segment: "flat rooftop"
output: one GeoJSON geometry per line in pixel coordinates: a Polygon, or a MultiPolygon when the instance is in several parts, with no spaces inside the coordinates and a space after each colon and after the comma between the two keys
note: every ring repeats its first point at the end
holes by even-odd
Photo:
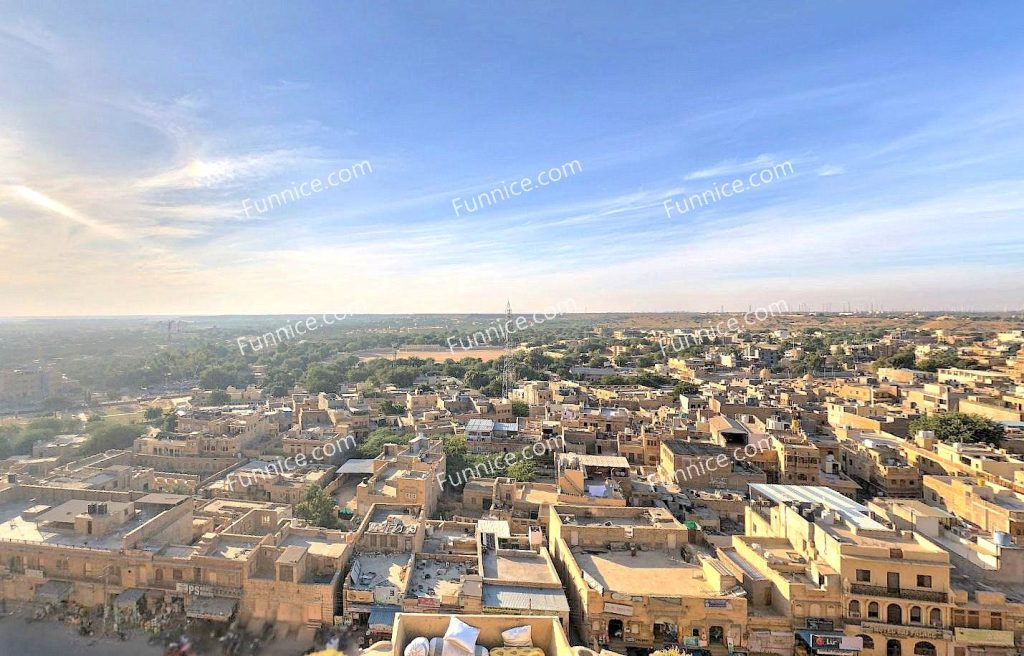
{"type": "Polygon", "coordinates": [[[500,554],[489,550],[483,556],[484,578],[495,579],[522,584],[538,582],[558,583],[558,581],[549,568],[545,559],[538,554],[532,552],[512,553],[504,551],[500,554]]]}
{"type": "MultiPolygon", "coordinates": [[[[134,516],[104,535],[76,535],[69,531],[61,530],[34,519],[23,519],[22,514],[31,508],[49,505],[30,500],[3,503],[0,507],[0,540],[13,540],[51,545],[86,547],[107,550],[121,550],[123,537],[160,513],[137,508],[134,516]]],[[[49,516],[72,522],[75,516],[59,508],[73,502],[65,502],[54,507],[44,513],[40,518],[49,516]]],[[[113,502],[107,502],[111,510],[116,506],[124,506],[113,502]]],[[[92,502],[82,500],[81,504],[83,508],[92,502]]],[[[73,504],[73,509],[78,510],[78,504],[73,504]]]]}
{"type": "Polygon", "coordinates": [[[388,585],[398,588],[402,588],[402,571],[409,564],[410,554],[406,553],[390,553],[388,554],[360,554],[354,559],[352,570],[349,575],[348,584],[351,589],[362,590],[371,590],[379,586],[388,585]]]}
{"type": "Polygon", "coordinates": [[[633,595],[649,595],[673,597],[686,596],[718,596],[705,584],[702,568],[683,561],[681,557],[666,551],[637,551],[635,556],[628,551],[611,551],[595,552],[591,550],[574,549],[573,554],[580,568],[610,592],[621,592],[633,595]]]}
{"type": "Polygon", "coordinates": [[[220,536],[211,552],[208,555],[229,560],[247,560],[249,556],[258,544],[258,540],[248,540],[240,538],[220,536]]]}
{"type": "Polygon", "coordinates": [[[454,562],[416,559],[407,591],[407,597],[434,597],[438,598],[456,596],[462,591],[462,577],[468,574],[476,574],[476,567],[466,562],[454,562]]]}
{"type": "Polygon", "coordinates": [[[393,511],[379,511],[374,513],[367,525],[366,532],[371,533],[401,534],[414,535],[419,529],[419,522],[416,515],[405,514],[393,511]]]}
{"type": "Polygon", "coordinates": [[[683,528],[667,509],[659,508],[611,508],[591,509],[580,506],[555,506],[559,515],[571,517],[568,521],[562,520],[567,525],[590,526],[636,526],[651,527],[664,526],[670,528],[683,528]]]}
{"type": "Polygon", "coordinates": [[[332,541],[325,537],[321,538],[317,537],[292,533],[287,536],[279,546],[284,547],[301,547],[307,550],[312,555],[335,559],[340,557],[344,554],[347,544],[343,542],[332,541]]]}

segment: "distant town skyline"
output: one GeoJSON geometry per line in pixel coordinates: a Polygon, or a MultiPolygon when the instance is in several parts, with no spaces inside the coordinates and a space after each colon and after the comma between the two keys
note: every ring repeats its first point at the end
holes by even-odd
{"type": "Polygon", "coordinates": [[[0,298],[0,316],[299,314],[306,306],[351,313],[500,313],[508,297],[515,308],[545,308],[569,296],[589,312],[652,312],[737,310],[783,298],[819,312],[824,304],[943,311],[966,309],[999,311],[1024,307],[1024,127],[1019,4],[944,6],[921,2],[693,6],[649,2],[625,11],[612,5],[585,3],[403,7],[301,3],[253,8],[185,2],[164,6],[41,2],[0,8],[0,298]],[[760,186],[756,176],[785,162],[793,171],[760,186]],[[571,175],[549,175],[575,161],[571,175]]]}

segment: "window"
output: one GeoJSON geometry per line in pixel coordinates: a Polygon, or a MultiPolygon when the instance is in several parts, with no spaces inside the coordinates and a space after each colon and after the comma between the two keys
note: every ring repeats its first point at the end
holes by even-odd
{"type": "Polygon", "coordinates": [[[870,582],[871,579],[869,570],[857,569],[856,572],[856,578],[857,582],[870,582]]]}
{"type": "Polygon", "coordinates": [[[902,549],[898,548],[890,548],[890,559],[903,559],[903,553],[902,549]]]}
{"type": "Polygon", "coordinates": [[[178,569],[173,569],[172,572],[172,576],[173,580],[178,581],[182,580],[183,576],[182,570],[178,569]]]}
{"type": "Polygon", "coordinates": [[[922,609],[917,606],[912,606],[910,609],[909,616],[910,622],[915,623],[921,623],[922,619],[922,609]]]}
{"type": "Polygon", "coordinates": [[[851,600],[849,603],[848,616],[852,618],[860,618],[860,602],[857,600],[851,600]]]}
{"type": "Polygon", "coordinates": [[[879,604],[876,602],[870,602],[868,605],[868,611],[867,611],[869,619],[879,619],[879,604]]]}
{"type": "Polygon", "coordinates": [[[923,641],[915,644],[914,653],[917,656],[936,656],[936,648],[932,643],[923,641]]]}
{"type": "Polygon", "coordinates": [[[932,588],[932,577],[928,575],[917,575],[917,587],[924,588],[932,588]]]}
{"type": "Polygon", "coordinates": [[[929,613],[929,623],[931,626],[938,627],[942,627],[941,611],[937,608],[932,608],[929,613]]]}
{"type": "Polygon", "coordinates": [[[874,645],[873,638],[867,635],[861,634],[857,637],[861,637],[863,641],[863,650],[869,650],[874,649],[874,645]]]}

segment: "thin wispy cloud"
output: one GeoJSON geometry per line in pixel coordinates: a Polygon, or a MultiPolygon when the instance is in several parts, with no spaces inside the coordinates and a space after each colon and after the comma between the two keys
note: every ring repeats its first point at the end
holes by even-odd
{"type": "Polygon", "coordinates": [[[769,154],[762,154],[750,160],[744,161],[728,160],[720,162],[710,167],[694,171],[685,175],[683,179],[687,181],[734,175],[754,171],[780,162],[775,157],[769,154]]]}
{"type": "Polygon", "coordinates": [[[109,238],[123,241],[129,238],[119,227],[95,219],[37,191],[24,186],[17,186],[12,189],[16,195],[25,202],[78,224],[86,227],[98,234],[109,238]]]}

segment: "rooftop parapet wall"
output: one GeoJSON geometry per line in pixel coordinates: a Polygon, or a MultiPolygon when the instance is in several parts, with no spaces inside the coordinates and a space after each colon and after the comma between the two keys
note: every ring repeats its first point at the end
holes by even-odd
{"type": "Polygon", "coordinates": [[[184,501],[161,512],[151,519],[124,536],[122,540],[123,548],[134,548],[142,542],[151,541],[170,543],[187,544],[191,539],[194,501],[187,496],[184,501]]]}
{"type": "Polygon", "coordinates": [[[125,491],[110,491],[55,487],[40,485],[17,485],[9,489],[13,490],[11,499],[24,500],[34,499],[41,503],[56,505],[65,501],[76,500],[130,502],[144,495],[144,493],[125,491]]]}

